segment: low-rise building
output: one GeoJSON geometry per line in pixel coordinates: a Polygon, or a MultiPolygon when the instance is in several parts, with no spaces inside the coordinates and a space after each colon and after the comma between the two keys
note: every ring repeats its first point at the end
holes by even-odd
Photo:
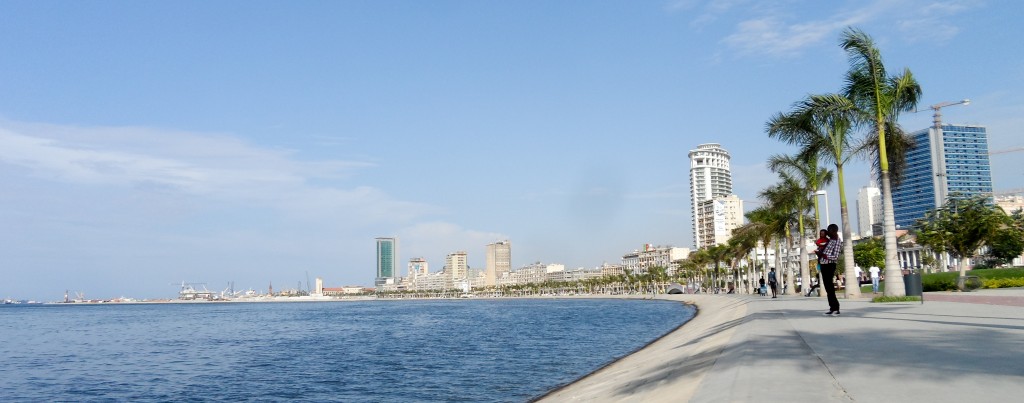
{"type": "Polygon", "coordinates": [[[642,249],[623,255],[622,260],[622,266],[624,270],[628,270],[633,273],[641,273],[646,272],[652,267],[662,267],[666,269],[668,273],[674,273],[677,269],[677,262],[687,258],[691,251],[687,248],[668,246],[654,246],[650,244],[645,244],[642,249]]]}

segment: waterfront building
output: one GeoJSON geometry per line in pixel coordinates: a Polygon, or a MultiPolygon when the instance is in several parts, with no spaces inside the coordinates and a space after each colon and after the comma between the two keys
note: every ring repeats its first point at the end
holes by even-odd
{"type": "Polygon", "coordinates": [[[452,287],[451,277],[446,273],[442,271],[442,272],[419,274],[412,280],[408,286],[408,289],[417,291],[430,290],[440,290],[452,287]]]}
{"type": "Polygon", "coordinates": [[[882,236],[881,229],[883,216],[882,211],[882,199],[880,189],[873,184],[861,188],[858,192],[856,207],[858,218],[858,233],[862,237],[882,236]],[[878,231],[874,231],[877,227],[878,231]]]}
{"type": "Polygon", "coordinates": [[[505,286],[527,284],[531,283],[536,284],[544,283],[550,279],[549,274],[565,271],[564,265],[560,264],[544,264],[536,261],[535,263],[522,267],[514,271],[511,271],[501,278],[497,279],[497,286],[505,286]]]}
{"type": "Polygon", "coordinates": [[[467,268],[467,277],[466,282],[470,289],[478,288],[478,289],[486,287],[486,270],[481,269],[467,268]]]}
{"type": "Polygon", "coordinates": [[[642,249],[635,250],[622,256],[622,266],[623,270],[628,270],[633,273],[645,273],[652,267],[664,267],[670,275],[676,272],[679,260],[687,259],[691,251],[687,248],[669,246],[654,246],[650,244],[645,244],[642,249]]]}
{"type": "Polygon", "coordinates": [[[588,269],[580,267],[575,269],[568,269],[549,273],[548,276],[549,281],[564,282],[576,282],[591,279],[601,278],[603,275],[600,269],[588,269]]]}
{"type": "Polygon", "coordinates": [[[728,196],[698,202],[697,229],[695,236],[701,237],[696,243],[704,247],[726,243],[731,238],[733,230],[743,225],[744,216],[743,201],[733,194],[728,196]]]}
{"type": "Polygon", "coordinates": [[[345,286],[341,287],[324,287],[322,290],[322,294],[325,296],[349,296],[362,294],[369,293],[375,290],[371,289],[366,289],[360,286],[345,286]]]}
{"type": "Polygon", "coordinates": [[[446,256],[445,265],[443,271],[450,280],[450,288],[456,286],[456,284],[467,279],[468,271],[468,267],[467,252],[463,251],[457,251],[446,256]]]}
{"type": "Polygon", "coordinates": [[[500,278],[510,271],[511,265],[511,245],[509,240],[492,243],[486,246],[485,263],[485,286],[492,286],[496,285],[496,279],[500,278]]]}
{"type": "Polygon", "coordinates": [[[319,277],[318,277],[316,278],[315,279],[315,286],[313,295],[316,296],[324,296],[323,292],[324,288],[323,283],[323,279],[319,277]]]}
{"type": "Polygon", "coordinates": [[[620,275],[624,274],[624,267],[621,265],[614,265],[606,262],[594,269],[600,271],[602,277],[605,276],[609,276],[620,275]]]}
{"type": "Polygon", "coordinates": [[[419,276],[426,275],[429,271],[429,267],[428,263],[425,258],[419,257],[415,257],[410,259],[408,263],[408,279],[413,280],[419,276]]]}
{"type": "Polygon", "coordinates": [[[894,212],[897,228],[910,228],[928,211],[944,205],[949,196],[964,197],[993,194],[986,127],[973,125],[937,125],[930,128],[911,133],[916,145],[906,153],[907,163],[901,183],[893,189],[894,212]]]}
{"type": "Polygon", "coordinates": [[[398,250],[398,239],[394,237],[381,237],[376,239],[377,253],[377,270],[375,284],[378,288],[387,284],[394,284],[397,278],[398,250]]]}
{"type": "MultiPolygon", "coordinates": [[[[712,239],[717,239],[714,234],[706,234],[709,228],[705,223],[711,222],[710,231],[714,230],[714,217],[705,217],[709,208],[701,202],[725,198],[732,194],[732,184],[729,153],[717,143],[709,143],[699,145],[688,153],[690,161],[690,187],[692,218],[692,228],[695,248],[699,249],[711,245],[707,240],[712,239]]],[[[714,214],[714,206],[710,207],[711,214],[714,214]]]]}

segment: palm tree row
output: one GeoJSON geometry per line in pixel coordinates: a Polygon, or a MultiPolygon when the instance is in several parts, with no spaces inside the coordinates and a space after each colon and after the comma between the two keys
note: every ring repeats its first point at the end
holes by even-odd
{"type": "MultiPolygon", "coordinates": [[[[776,114],[765,124],[768,136],[798,147],[794,156],[772,156],[768,166],[779,175],[779,183],[762,191],[759,196],[766,201],[762,211],[754,210],[747,217],[765,233],[772,233],[772,239],[787,240],[787,250],[792,250],[792,226],[799,235],[800,267],[803,284],[808,284],[805,241],[813,232],[804,227],[805,216],[813,203],[816,219],[820,219],[815,192],[831,182],[833,171],[818,167],[821,163],[833,167],[839,193],[843,244],[843,261],[846,279],[855,279],[851,228],[844,179],[846,165],[855,157],[867,156],[874,161],[875,173],[882,185],[886,263],[886,296],[905,296],[902,279],[896,258],[896,240],[891,188],[898,183],[905,151],[913,143],[896,122],[900,113],[915,109],[922,90],[908,69],[897,75],[888,75],[878,50],[870,36],[855,28],[848,28],[841,35],[841,46],[847,53],[850,65],[845,78],[845,85],[839,93],[810,95],[795,104],[789,112],[776,114]]],[[[846,298],[859,297],[860,287],[845,287],[846,298]]]]}

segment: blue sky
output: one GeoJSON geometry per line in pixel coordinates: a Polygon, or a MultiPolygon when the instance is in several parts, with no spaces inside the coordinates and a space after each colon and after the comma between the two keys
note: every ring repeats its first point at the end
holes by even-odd
{"type": "MultiPolygon", "coordinates": [[[[765,121],[810,93],[838,91],[848,64],[837,39],[844,27],[856,26],[874,36],[891,71],[909,67],[924,87],[923,106],[970,97],[972,104],[944,109],[945,122],[987,125],[992,151],[1024,146],[1024,62],[1019,41],[1024,7],[1016,2],[976,1],[391,1],[309,1],[127,2],[4,1],[0,9],[0,297],[59,300],[66,289],[94,298],[175,296],[180,281],[204,282],[213,291],[233,281],[236,289],[305,287],[306,276],[323,278],[328,285],[373,284],[375,236],[399,236],[402,263],[421,255],[438,271],[446,254],[465,249],[472,267],[482,267],[485,244],[511,239],[515,268],[536,261],[581,267],[620,262],[621,255],[648,243],[691,247],[687,151],[702,143],[719,142],[731,152],[736,194],[749,201],[775,178],[763,166],[768,155],[793,151],[763,134],[765,121]]],[[[1024,188],[1024,153],[992,156],[996,190],[1024,188]]],[[[870,174],[861,160],[848,168],[847,192],[851,202],[870,174]]],[[[902,118],[908,131],[928,127],[932,117],[929,110],[902,118]]],[[[836,186],[829,191],[833,222],[839,218],[836,186]]]]}

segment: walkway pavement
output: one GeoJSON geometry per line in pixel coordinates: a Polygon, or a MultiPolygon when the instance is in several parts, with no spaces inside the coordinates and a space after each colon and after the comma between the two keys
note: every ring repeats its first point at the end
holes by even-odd
{"type": "Polygon", "coordinates": [[[868,300],[841,300],[842,317],[823,316],[828,304],[822,299],[787,295],[776,299],[754,296],[676,295],[659,298],[691,302],[698,306],[698,315],[687,324],[645,348],[543,398],[542,401],[653,402],[962,402],[1016,401],[1024,399],[1024,295],[1024,289],[984,290],[968,293],[925,293],[925,303],[872,303],[868,300]]]}

